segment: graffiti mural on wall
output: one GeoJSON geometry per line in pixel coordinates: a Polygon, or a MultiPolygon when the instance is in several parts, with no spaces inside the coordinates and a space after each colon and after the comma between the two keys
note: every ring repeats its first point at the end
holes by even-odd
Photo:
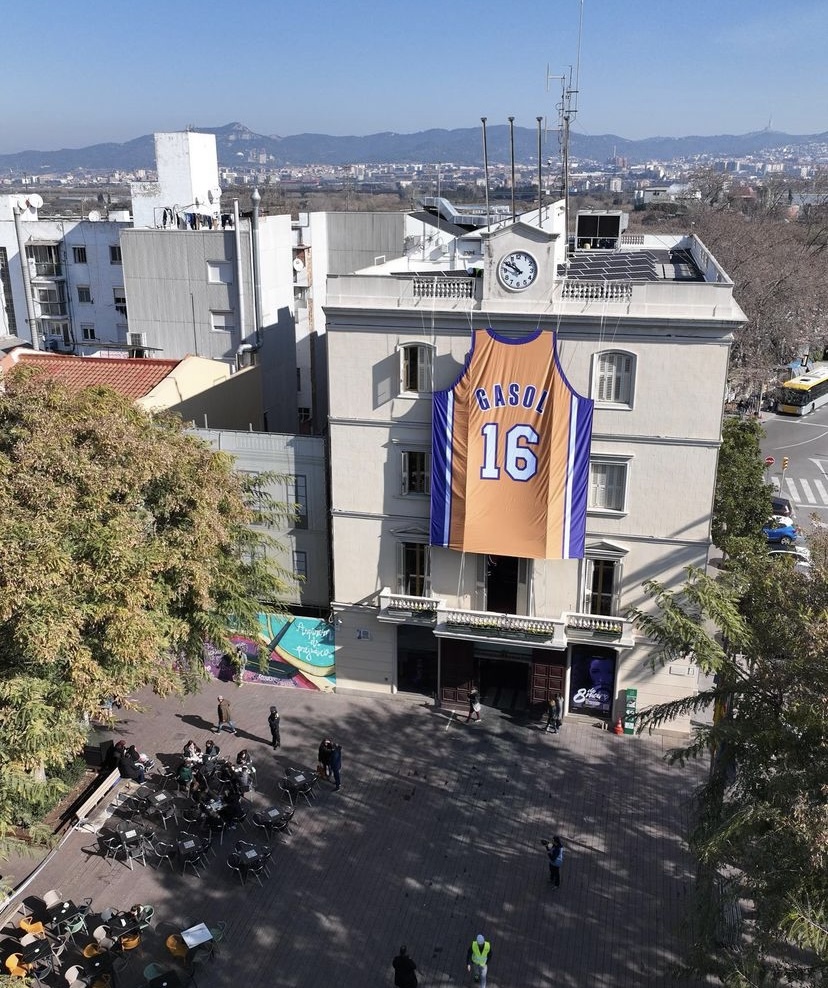
{"type": "MultiPolygon", "coordinates": [[[[292,688],[331,691],[335,686],[335,652],[334,629],[323,619],[286,616],[265,612],[259,614],[259,641],[243,636],[232,636],[238,654],[244,658],[243,680],[292,688]],[[259,665],[259,646],[263,646],[268,655],[267,670],[262,672],[259,665]]],[[[232,681],[235,673],[234,661],[219,649],[209,645],[205,649],[205,663],[210,672],[220,680],[232,681]]]]}

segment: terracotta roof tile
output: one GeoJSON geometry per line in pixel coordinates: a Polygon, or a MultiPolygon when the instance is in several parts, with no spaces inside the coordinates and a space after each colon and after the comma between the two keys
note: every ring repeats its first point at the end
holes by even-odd
{"type": "Polygon", "coordinates": [[[181,361],[172,359],[112,358],[83,357],[48,353],[40,351],[20,351],[17,355],[16,363],[42,368],[46,373],[70,387],[78,389],[98,385],[107,386],[133,400],[143,397],[170,374],[181,361]]]}

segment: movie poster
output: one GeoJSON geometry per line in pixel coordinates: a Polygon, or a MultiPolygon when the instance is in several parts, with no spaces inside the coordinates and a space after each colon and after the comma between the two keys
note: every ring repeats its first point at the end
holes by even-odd
{"type": "Polygon", "coordinates": [[[615,691],[615,682],[617,654],[614,650],[587,645],[577,645],[573,647],[570,675],[569,702],[569,712],[589,714],[595,716],[608,717],[611,713],[615,691]]]}

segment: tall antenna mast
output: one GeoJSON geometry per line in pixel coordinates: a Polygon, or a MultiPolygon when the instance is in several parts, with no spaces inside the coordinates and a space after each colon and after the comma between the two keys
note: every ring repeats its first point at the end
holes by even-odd
{"type": "Polygon", "coordinates": [[[561,100],[558,106],[559,114],[559,124],[564,194],[565,240],[567,258],[569,253],[570,206],[569,155],[571,125],[577,113],[581,42],[583,22],[583,0],[579,0],[579,22],[577,52],[573,78],[573,67],[569,66],[568,81],[566,76],[551,76],[547,70],[547,89],[550,79],[562,79],[562,91],[561,100]]]}
{"type": "Polygon", "coordinates": [[[487,228],[490,224],[489,184],[488,150],[487,149],[487,134],[486,129],[487,117],[481,116],[484,165],[485,202],[486,216],[486,220],[487,228]]]}

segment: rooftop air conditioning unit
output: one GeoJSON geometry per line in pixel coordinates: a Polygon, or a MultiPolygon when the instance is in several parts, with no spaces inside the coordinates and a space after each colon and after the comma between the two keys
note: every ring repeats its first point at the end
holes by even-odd
{"type": "Polygon", "coordinates": [[[139,348],[147,348],[146,333],[131,332],[127,334],[128,338],[128,346],[139,348]]]}

